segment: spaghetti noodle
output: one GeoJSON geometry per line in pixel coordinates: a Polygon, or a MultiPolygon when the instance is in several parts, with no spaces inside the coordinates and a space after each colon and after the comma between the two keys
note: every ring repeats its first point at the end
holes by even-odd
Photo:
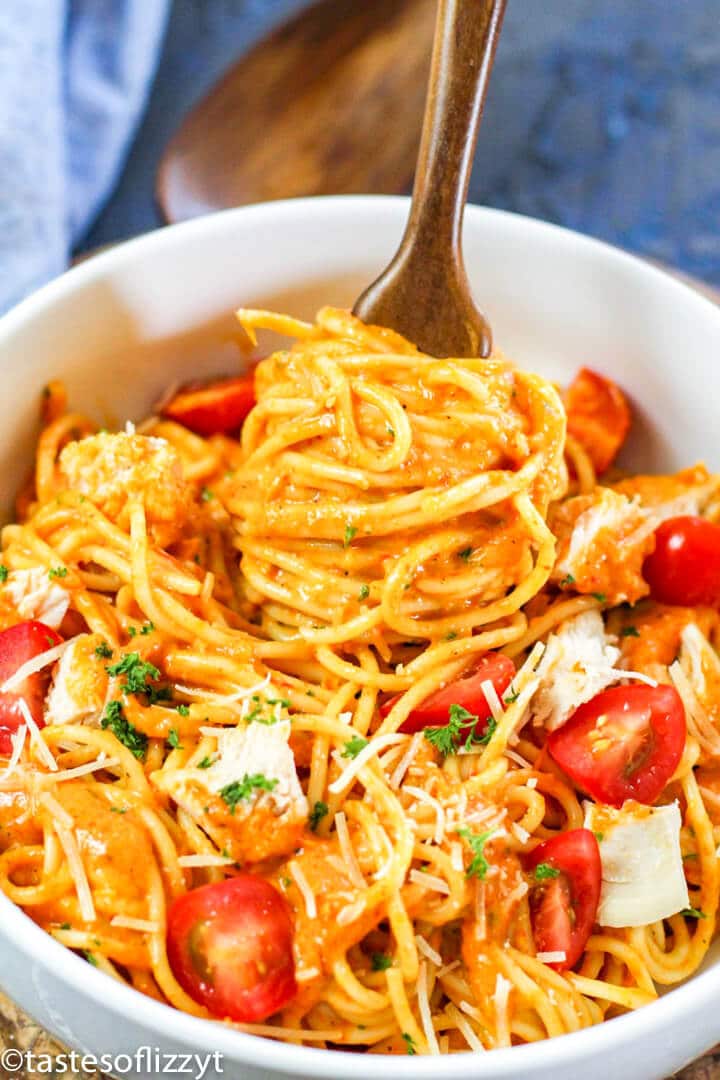
{"type": "MultiPolygon", "coordinates": [[[[196,432],[203,391],[190,391],[195,420],[183,426],[179,404],[122,433],[97,432],[86,418],[66,412],[62,388],[49,386],[32,482],[18,499],[18,522],[3,529],[0,599],[0,742],[6,736],[0,786],[0,888],[56,939],[117,979],[191,1014],[217,1017],[255,1034],[313,1045],[421,1055],[485,1050],[559,1035],[641,1006],[697,969],[714,935],[719,892],[720,772],[718,621],[714,605],[671,606],[650,598],[642,573],[660,523],[691,508],[711,525],[717,516],[719,481],[699,467],[675,478],[597,478],[594,459],[599,433],[571,411],[573,435],[566,435],[566,408],[556,387],[502,358],[434,360],[394,334],[327,307],[313,324],[254,310],[238,313],[247,333],[271,329],[296,340],[260,362],[254,374],[255,403],[237,437],[196,432]],[[638,786],[606,806],[592,786],[608,782],[605,754],[624,752],[612,725],[592,728],[597,766],[591,783],[577,781],[579,734],[568,752],[568,732],[590,724],[598,694],[663,691],[676,696],[686,732],[658,792],[641,799],[648,745],[634,731],[629,770],[638,786]],[[613,885],[608,868],[621,830],[667,829],[672,805],[680,810],[663,869],[685,900],[642,920],[654,882],[637,879],[627,924],[598,922],[613,885]],[[203,911],[186,906],[231,883],[239,905],[258,888],[274,913],[274,991],[254,986],[241,958],[260,946],[242,930],[229,960],[203,911]],[[25,652],[9,653],[2,635],[40,624],[45,634],[25,652]],[[584,824],[602,811],[602,829],[584,824]]],[[[608,422],[603,454],[619,427],[608,422]]]]}

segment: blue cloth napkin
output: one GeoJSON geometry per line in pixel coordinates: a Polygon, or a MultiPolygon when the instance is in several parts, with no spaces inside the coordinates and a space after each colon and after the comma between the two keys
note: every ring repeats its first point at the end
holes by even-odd
{"type": "Polygon", "coordinates": [[[165,30],[170,0],[0,0],[0,313],[66,267],[74,244],[83,236],[113,188],[146,103],[165,30]]]}

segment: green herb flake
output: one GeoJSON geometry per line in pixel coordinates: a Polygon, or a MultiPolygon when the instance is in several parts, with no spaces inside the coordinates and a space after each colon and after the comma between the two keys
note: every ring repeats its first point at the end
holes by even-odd
{"type": "Polygon", "coordinates": [[[120,701],[115,700],[108,703],[105,713],[101,720],[101,727],[110,731],[134,756],[140,760],[144,758],[147,749],[148,739],[144,733],[138,731],[126,718],[120,701]]]}
{"type": "Polygon", "coordinates": [[[51,580],[58,578],[64,578],[68,575],[68,571],[66,567],[59,566],[48,569],[48,578],[51,580]]]}
{"type": "Polygon", "coordinates": [[[179,733],[177,729],[173,727],[169,732],[167,741],[171,748],[176,749],[182,749],[179,739],[179,733]]]}
{"type": "Polygon", "coordinates": [[[540,881],[554,879],[558,877],[561,872],[546,862],[541,862],[535,867],[534,876],[537,881],[540,881]]]}
{"type": "Polygon", "coordinates": [[[208,756],[206,756],[198,763],[197,767],[201,769],[206,769],[210,767],[213,763],[212,759],[208,756]]]}
{"type": "Polygon", "coordinates": [[[480,735],[476,729],[480,722],[480,717],[457,704],[452,704],[449,708],[448,714],[449,718],[447,724],[441,727],[428,727],[424,729],[424,737],[445,757],[456,753],[463,738],[467,747],[486,745],[496,729],[497,725],[492,717],[488,717],[483,731],[480,735]]]}
{"type": "Polygon", "coordinates": [[[474,877],[484,880],[490,865],[484,853],[485,845],[495,831],[494,829],[478,834],[474,834],[466,827],[456,829],[458,834],[467,841],[473,853],[473,858],[465,873],[467,878],[474,877]]]}
{"type": "Polygon", "coordinates": [[[640,634],[636,626],[632,625],[624,626],[620,631],[620,637],[623,638],[628,637],[639,638],[640,634]]]}
{"type": "Polygon", "coordinates": [[[444,641],[452,641],[456,639],[458,635],[455,630],[450,630],[444,637],[444,641]]]}
{"type": "Polygon", "coordinates": [[[154,624],[150,620],[149,622],[144,623],[141,629],[141,635],[146,636],[153,632],[155,628],[154,624]]]}
{"type": "Polygon", "coordinates": [[[365,583],[361,585],[358,596],[359,600],[362,601],[366,600],[370,594],[370,587],[365,583]]]}
{"type": "Polygon", "coordinates": [[[182,717],[188,717],[190,711],[188,705],[183,704],[179,704],[176,710],[178,714],[182,717]]]}
{"type": "Polygon", "coordinates": [[[125,675],[125,681],[124,688],[126,693],[137,694],[143,693],[149,695],[151,703],[161,700],[167,700],[170,692],[164,688],[154,687],[149,680],[157,680],[161,677],[159,669],[151,663],[143,660],[138,652],[131,652],[126,654],[116,663],[106,667],[107,673],[114,676],[125,675]]]}
{"type": "Polygon", "coordinates": [[[68,922],[64,922],[60,925],[59,929],[62,930],[67,931],[72,929],[71,924],[68,922]]]}
{"type": "Polygon", "coordinates": [[[262,791],[272,791],[278,784],[277,778],[269,779],[262,774],[255,774],[251,775],[245,774],[242,780],[233,782],[220,789],[220,794],[233,815],[239,802],[248,801],[255,792],[262,791]]]}
{"type": "Polygon", "coordinates": [[[106,642],[101,642],[94,650],[96,656],[100,659],[111,659],[113,655],[113,651],[106,642]]]}
{"type": "Polygon", "coordinates": [[[607,599],[606,593],[596,592],[590,594],[600,603],[605,603],[607,599]]]}
{"type": "Polygon", "coordinates": [[[468,562],[472,554],[474,549],[471,547],[467,547],[457,553],[459,558],[466,562],[468,562]]]}
{"type": "Polygon", "coordinates": [[[368,743],[368,740],[358,735],[354,735],[349,741],[345,742],[341,757],[355,759],[368,743]]]}
{"type": "Polygon", "coordinates": [[[567,574],[559,583],[559,587],[563,589],[571,586],[575,584],[575,577],[571,574],[567,574]]]}
{"type": "Polygon", "coordinates": [[[371,953],[371,966],[373,971],[378,972],[385,971],[393,966],[393,962],[392,957],[386,954],[378,952],[371,953]]]}
{"type": "Polygon", "coordinates": [[[8,577],[9,571],[7,566],[3,564],[0,564],[0,583],[6,582],[8,577]]]}
{"type": "Polygon", "coordinates": [[[707,919],[707,914],[702,911],[700,908],[690,907],[682,910],[680,914],[688,918],[701,919],[707,919]]]}
{"type": "Polygon", "coordinates": [[[357,533],[357,529],[351,525],[347,524],[344,531],[344,547],[347,548],[350,544],[357,533]]]}
{"type": "Polygon", "coordinates": [[[90,952],[86,950],[82,950],[82,954],[87,962],[96,968],[98,966],[98,962],[94,955],[90,952]]]}
{"type": "Polygon", "coordinates": [[[320,822],[329,812],[329,807],[324,801],[316,801],[309,815],[308,822],[309,826],[312,831],[316,831],[320,822]]]}
{"type": "Polygon", "coordinates": [[[601,843],[604,839],[604,833],[600,831],[595,831],[594,835],[598,843],[601,843]]]}
{"type": "Polygon", "coordinates": [[[207,502],[211,501],[214,497],[214,493],[210,489],[205,486],[202,486],[200,497],[202,502],[207,502]]]}
{"type": "Polygon", "coordinates": [[[409,1033],[403,1032],[402,1037],[406,1044],[406,1051],[408,1055],[417,1055],[417,1050],[414,1041],[412,1037],[409,1033]]]}

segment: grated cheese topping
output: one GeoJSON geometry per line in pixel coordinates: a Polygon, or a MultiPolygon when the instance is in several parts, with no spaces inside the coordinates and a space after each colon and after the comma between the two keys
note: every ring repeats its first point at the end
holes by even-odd
{"type": "Polygon", "coordinates": [[[314,920],[317,916],[317,911],[316,898],[308,881],[302,869],[297,862],[293,861],[288,864],[288,870],[302,896],[308,918],[314,920]]]}

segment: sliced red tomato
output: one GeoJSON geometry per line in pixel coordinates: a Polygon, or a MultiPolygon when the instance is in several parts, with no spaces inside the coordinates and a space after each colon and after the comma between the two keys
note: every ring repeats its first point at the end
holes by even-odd
{"type": "Polygon", "coordinates": [[[684,749],[686,734],[685,714],[681,699],[673,687],[666,685],[651,687],[636,684],[605,690],[578,708],[564,725],[548,736],[547,750],[569,777],[597,801],[611,806],[620,807],[626,799],[631,799],[650,805],[657,799],[677,767],[684,749]]]}
{"type": "MultiPolygon", "coordinates": [[[[480,718],[473,734],[481,735],[492,713],[481,685],[485,682],[490,681],[501,699],[516,673],[514,662],[503,654],[490,652],[484,655],[469,673],[456,681],[436,691],[410,713],[400,728],[400,732],[408,734],[420,731],[427,727],[440,727],[448,724],[450,707],[455,704],[480,718]]],[[[386,716],[398,699],[396,695],[381,706],[381,715],[386,716]]]]}
{"type": "Polygon", "coordinates": [[[645,561],[642,574],[650,587],[653,598],[662,603],[683,606],[720,606],[720,526],[698,516],[678,516],[663,522],[655,532],[655,550],[645,561]]]}
{"type": "Polygon", "coordinates": [[[168,913],[167,946],[170,965],[181,986],[196,1001],[204,1005],[214,1016],[244,1022],[257,1022],[267,1018],[291,1001],[297,991],[292,947],[293,927],[290,907],[277,889],[260,877],[241,875],[195,889],[175,900],[168,913]]]}
{"type": "MultiPolygon", "coordinates": [[[[56,631],[38,621],[25,621],[0,632],[0,685],[4,684],[26,662],[61,643],[62,639],[56,631]]],[[[11,737],[25,721],[21,710],[20,701],[24,700],[36,724],[40,727],[44,726],[43,706],[50,675],[49,668],[29,676],[11,692],[0,692],[0,754],[10,754],[12,750],[11,737]]]]}
{"type": "Polygon", "coordinates": [[[565,954],[565,959],[550,962],[549,966],[559,971],[573,967],[581,956],[595,921],[601,890],[601,861],[598,843],[593,833],[587,829],[581,828],[563,833],[539,844],[526,858],[525,866],[531,875],[529,899],[536,950],[541,953],[561,952],[565,954]]]}
{"type": "Polygon", "coordinates": [[[614,382],[588,368],[581,368],[565,394],[565,406],[567,414],[568,432],[578,440],[590,457],[596,470],[600,474],[606,471],[615,459],[628,433],[631,422],[631,412],[624,394],[614,382]]]}
{"type": "Polygon", "coordinates": [[[242,376],[217,381],[207,384],[194,384],[181,389],[161,410],[163,415],[180,423],[199,435],[206,436],[237,431],[255,403],[254,374],[250,372],[242,376]]]}

